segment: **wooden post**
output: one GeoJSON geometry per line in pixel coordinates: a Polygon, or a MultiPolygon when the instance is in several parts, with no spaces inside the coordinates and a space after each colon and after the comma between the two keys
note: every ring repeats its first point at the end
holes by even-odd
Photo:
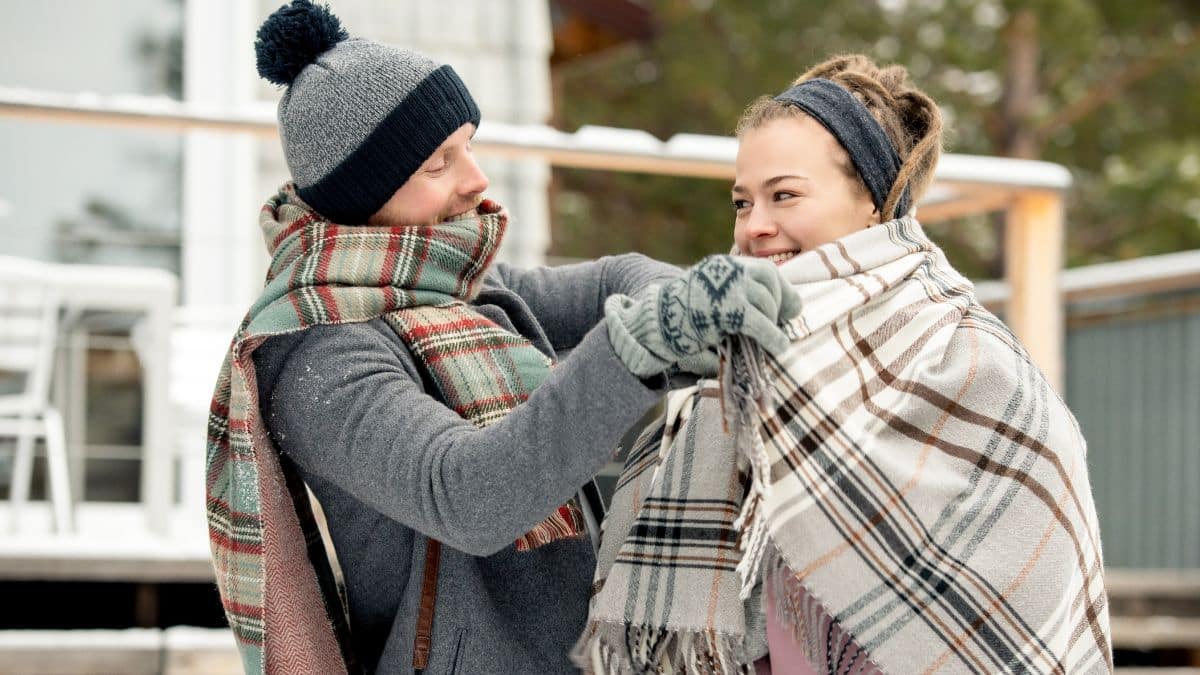
{"type": "Polygon", "coordinates": [[[1064,322],[1059,277],[1063,265],[1064,213],[1061,193],[1053,191],[1028,191],[1017,194],[1008,211],[1005,236],[1006,278],[1011,291],[1006,311],[1006,322],[1025,346],[1036,364],[1042,369],[1051,385],[1059,392],[1063,392],[1064,322]]]}

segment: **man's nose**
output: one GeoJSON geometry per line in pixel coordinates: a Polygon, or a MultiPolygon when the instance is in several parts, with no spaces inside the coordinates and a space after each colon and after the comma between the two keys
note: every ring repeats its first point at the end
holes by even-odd
{"type": "Polygon", "coordinates": [[[460,194],[467,195],[477,195],[483,193],[489,187],[489,182],[487,177],[479,166],[474,156],[468,153],[465,158],[464,171],[460,180],[459,187],[460,194]]]}

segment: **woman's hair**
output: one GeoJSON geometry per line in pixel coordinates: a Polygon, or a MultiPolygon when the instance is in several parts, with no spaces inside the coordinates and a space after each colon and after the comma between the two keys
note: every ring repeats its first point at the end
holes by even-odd
{"type": "MultiPolygon", "coordinates": [[[[834,57],[810,69],[795,80],[793,85],[815,78],[827,79],[847,89],[867,107],[891,140],[903,163],[881,213],[892,214],[906,184],[909,188],[911,200],[914,205],[928,188],[941,152],[943,124],[940,110],[931,98],[908,81],[908,72],[903,66],[891,65],[881,68],[868,57],[858,54],[834,57]]],[[[804,116],[805,112],[795,106],[763,96],[749,105],[738,122],[735,133],[738,137],[775,119],[804,116]]],[[[843,151],[841,163],[848,176],[855,180],[865,194],[866,188],[850,160],[849,155],[843,151]]]]}

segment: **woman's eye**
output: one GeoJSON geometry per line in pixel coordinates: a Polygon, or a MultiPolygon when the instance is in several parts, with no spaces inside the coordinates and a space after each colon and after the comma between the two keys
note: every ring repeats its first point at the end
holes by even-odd
{"type": "Polygon", "coordinates": [[[776,192],[774,195],[774,201],[782,201],[786,199],[792,198],[797,196],[796,194],[788,192],[776,192]]]}
{"type": "Polygon", "coordinates": [[[740,199],[736,199],[732,201],[732,205],[735,211],[740,211],[748,206],[747,200],[740,199]]]}

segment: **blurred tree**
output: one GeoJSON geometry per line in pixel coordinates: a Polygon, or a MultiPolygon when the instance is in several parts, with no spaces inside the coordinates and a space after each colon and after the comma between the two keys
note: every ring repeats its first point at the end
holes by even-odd
{"type": "MultiPolygon", "coordinates": [[[[1124,0],[843,0],[827,3],[762,0],[718,3],[711,0],[652,0],[659,27],[655,40],[616,48],[555,67],[557,126],[571,130],[585,123],[642,128],[663,138],[681,132],[729,134],[744,107],[759,95],[776,93],[808,67],[838,52],[858,52],[907,66],[916,82],[941,104],[949,126],[949,151],[1043,159],[1067,165],[1076,180],[1068,202],[1068,264],[1074,265],[1200,247],[1200,130],[1195,111],[1200,109],[1200,4],[1190,0],[1131,3],[1124,0]]],[[[588,257],[632,249],[681,264],[729,246],[733,220],[726,186],[722,182],[590,171],[556,170],[554,255],[588,257]]],[[[930,228],[957,266],[974,277],[996,277],[1002,271],[995,220],[980,216],[930,228]]]]}

